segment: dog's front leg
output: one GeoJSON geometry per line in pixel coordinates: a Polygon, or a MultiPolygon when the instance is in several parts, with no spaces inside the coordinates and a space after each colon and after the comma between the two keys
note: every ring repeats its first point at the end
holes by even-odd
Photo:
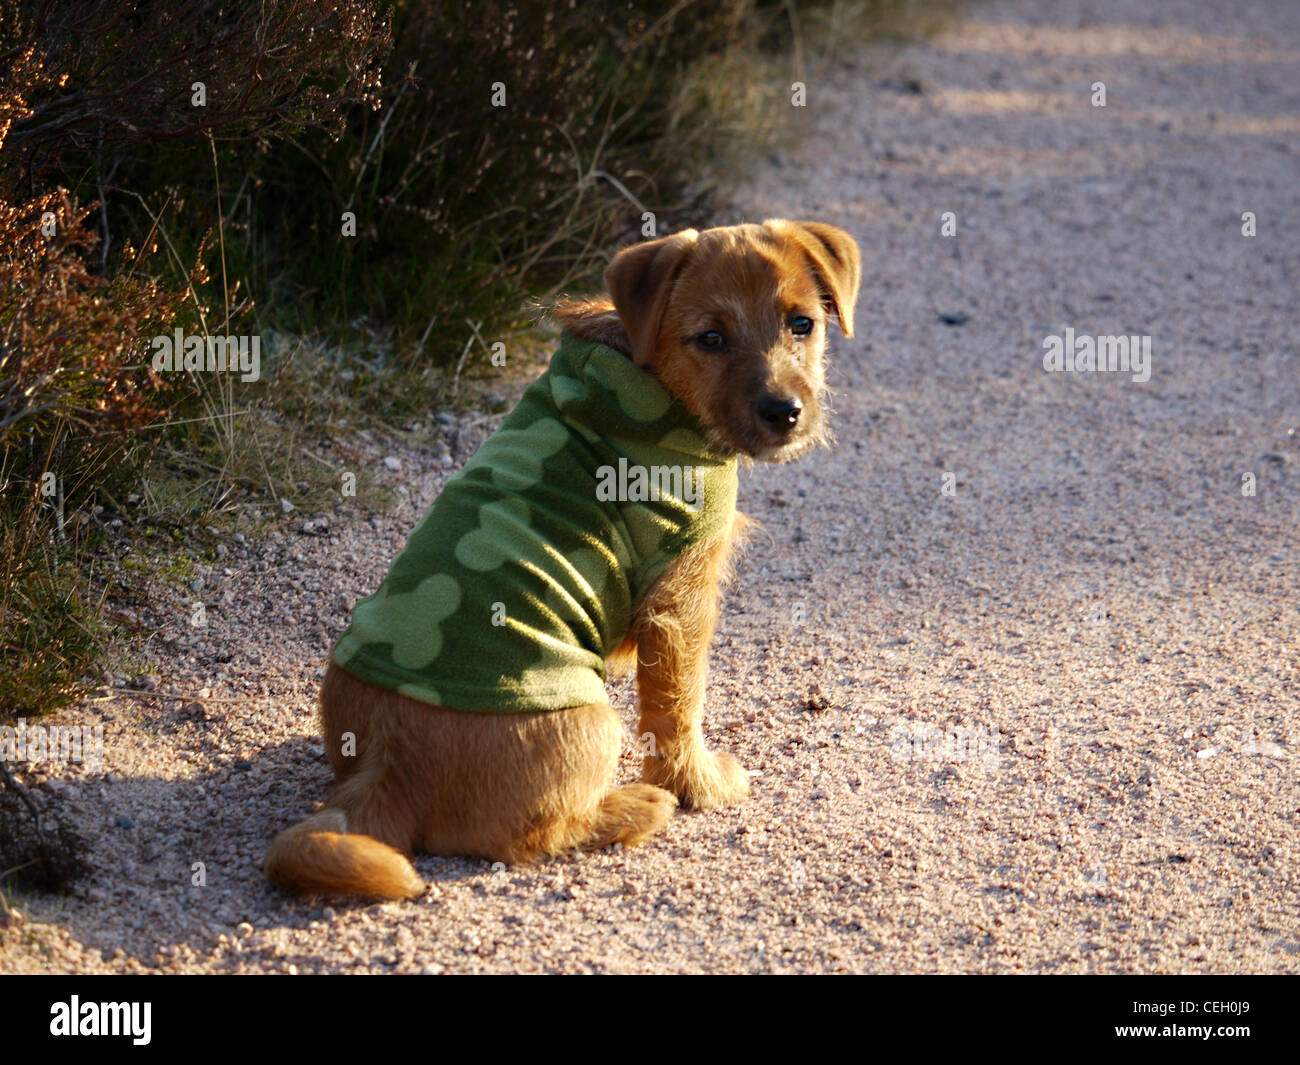
{"type": "Polygon", "coordinates": [[[653,738],[644,761],[643,780],[673,792],[684,805],[702,810],[742,802],[749,794],[749,778],[734,756],[705,749],[702,726],[709,649],[718,613],[720,587],[727,577],[734,531],[729,532],[689,549],[656,582],[640,611],[633,631],[636,641],[642,739],[653,738]]]}

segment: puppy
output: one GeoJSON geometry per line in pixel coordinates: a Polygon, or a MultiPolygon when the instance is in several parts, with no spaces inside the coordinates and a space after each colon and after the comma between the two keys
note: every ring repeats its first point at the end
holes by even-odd
{"type": "Polygon", "coordinates": [[[323,809],[274,839],[264,865],[269,879],[289,892],[391,898],[418,896],[425,887],[406,855],[415,850],[523,862],[573,849],[638,844],[665,825],[678,803],[701,811],[740,802],[749,795],[748,777],[734,757],[704,747],[702,725],[707,656],[730,559],[746,520],[735,508],[738,460],[788,461],[825,440],[823,361],[830,315],[850,337],[860,275],[859,250],[850,235],[829,224],[773,221],[684,232],[623,249],[604,274],[610,298],[565,304],[557,312],[564,329],[559,351],[501,427],[445,486],[374,595],[358,604],[328,668],[321,695],[322,725],[337,784],[323,809]],[[603,691],[606,663],[637,668],[643,782],[612,788],[625,730],[603,691]]]}

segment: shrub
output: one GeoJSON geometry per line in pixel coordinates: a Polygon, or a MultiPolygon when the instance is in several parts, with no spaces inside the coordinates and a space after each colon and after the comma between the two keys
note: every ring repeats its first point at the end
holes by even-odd
{"type": "Polygon", "coordinates": [[[387,26],[372,4],[359,0],[284,0],[270,5],[244,0],[220,4],[207,0],[157,0],[138,2],[91,0],[0,0],[0,66],[35,65],[42,77],[27,86],[25,112],[9,139],[10,162],[36,172],[66,164],[71,152],[86,151],[101,166],[100,180],[125,146],[184,140],[200,144],[207,135],[220,142],[264,139],[312,126],[342,132],[343,116],[353,104],[376,101],[380,64],[390,45],[387,26]]]}
{"type": "MultiPolygon", "coordinates": [[[[395,43],[377,109],[352,108],[343,138],[315,134],[283,139],[262,155],[222,161],[237,186],[226,191],[246,240],[238,256],[273,316],[289,329],[343,325],[362,315],[428,341],[419,353],[446,364],[460,355],[473,321],[493,329],[521,322],[525,300],[594,276],[613,245],[639,237],[643,210],[661,213],[660,226],[676,228],[704,215],[693,181],[725,146],[727,130],[681,87],[683,70],[719,64],[738,45],[769,30],[780,5],[738,0],[707,6],[609,0],[578,5],[484,0],[473,4],[403,0],[390,5],[395,43]],[[354,213],[356,237],[343,235],[344,212],[354,213]],[[504,106],[493,106],[494,92],[504,91],[504,106]]],[[[752,94],[754,85],[730,86],[728,90],[752,94]]]]}
{"type": "MultiPolygon", "coordinates": [[[[88,614],[79,608],[83,593],[75,566],[61,572],[58,561],[70,537],[74,542],[81,526],[65,527],[64,516],[80,509],[115,462],[124,441],[157,414],[158,382],[138,368],[145,338],[168,327],[180,308],[181,295],[126,269],[111,281],[92,275],[83,257],[96,241],[83,225],[90,209],[76,207],[62,189],[16,201],[11,187],[0,186],[0,476],[5,514],[4,538],[0,548],[0,640],[7,666],[0,678],[0,720],[60,706],[75,694],[80,670],[93,654],[88,614]]],[[[47,87],[51,75],[28,53],[15,64],[0,99],[0,154],[14,122],[30,117],[27,94],[47,87]]]]}
{"type": "MultiPolygon", "coordinates": [[[[0,725],[66,705],[79,696],[99,654],[98,594],[82,550],[93,527],[89,503],[137,470],[123,464],[129,442],[175,407],[198,403],[187,374],[161,381],[144,360],[148,340],[178,322],[201,323],[209,226],[197,228],[188,270],[172,247],[172,270],[158,265],[162,213],[136,192],[146,223],[123,240],[110,228],[107,196],[120,193],[112,178],[139,151],[183,140],[194,145],[254,142],[309,126],[337,129],[346,108],[366,102],[378,81],[378,61],[388,47],[387,26],[370,5],[351,0],[217,5],[199,0],[166,3],[0,0],[0,486],[5,514],[0,553],[0,725]],[[201,81],[207,106],[194,106],[201,81]],[[172,275],[167,285],[151,274],[172,275]]],[[[78,841],[56,809],[42,812],[6,766],[0,765],[0,874],[46,890],[61,886],[79,871],[78,841]]],[[[181,190],[147,187],[168,202],[183,197],[181,190]]],[[[222,280],[222,302],[229,321],[232,291],[222,280]]]]}

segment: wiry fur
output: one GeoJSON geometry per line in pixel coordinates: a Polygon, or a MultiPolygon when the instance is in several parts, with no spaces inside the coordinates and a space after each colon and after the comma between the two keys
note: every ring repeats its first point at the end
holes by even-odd
{"type": "MultiPolygon", "coordinates": [[[[279,886],[297,893],[397,898],[419,895],[424,886],[406,855],[416,850],[522,863],[576,848],[639,843],[664,827],[678,803],[703,811],[746,799],[749,779],[734,757],[705,748],[702,727],[708,651],[718,615],[720,594],[749,521],[738,512],[728,531],[684,551],[650,589],[610,667],[637,669],[641,717],[639,735],[652,734],[655,750],[644,759],[641,783],[612,789],[624,732],[618,714],[606,703],[540,713],[471,713],[435,706],[374,686],[330,663],[320,696],[323,732],[338,784],[323,809],[275,837],[266,858],[266,874],[279,886]]],[[[825,440],[823,361],[828,309],[850,336],[859,275],[856,244],[833,226],[777,221],[681,234],[629,248],[616,257],[605,276],[613,299],[566,304],[557,314],[574,334],[612,346],[654,373],[704,424],[720,449],[752,458],[782,462],[825,440]],[[777,432],[756,416],[756,402],[773,394],[803,401],[799,423],[777,432]],[[817,326],[795,359],[785,321],[797,310],[817,326]],[[725,329],[731,341],[726,354],[700,351],[690,338],[712,328],[725,329]]]]}
{"type": "Polygon", "coordinates": [[[610,791],[625,731],[617,714],[608,704],[594,704],[560,712],[492,714],[451,711],[373,686],[330,663],[322,689],[321,710],[326,744],[338,783],[324,811],[276,837],[266,859],[267,876],[284,888],[303,893],[364,895],[397,899],[421,893],[423,885],[404,854],[417,850],[522,863],[576,848],[638,843],[666,823],[678,800],[665,790],[639,785],[610,791]],[[355,736],[355,758],[343,755],[345,735],[355,736]]]}
{"type": "Polygon", "coordinates": [[[719,611],[721,589],[733,576],[734,550],[745,538],[752,521],[738,511],[728,533],[689,549],[654,586],[638,614],[630,638],[636,642],[640,716],[639,734],[652,733],[656,749],[643,760],[643,781],[667,789],[689,807],[704,810],[742,801],[749,795],[749,779],[733,755],[708,751],[704,744],[702,728],[708,655],[719,611]]]}

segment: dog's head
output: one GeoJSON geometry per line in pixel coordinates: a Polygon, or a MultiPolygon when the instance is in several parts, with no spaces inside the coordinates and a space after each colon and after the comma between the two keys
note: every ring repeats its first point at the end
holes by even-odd
{"type": "Polygon", "coordinates": [[[834,314],[844,335],[853,336],[853,311],[860,280],[860,258],[855,240],[843,230],[828,224],[770,220],[763,223],[685,231],[627,248],[616,256],[604,274],[613,305],[628,337],[634,362],[653,371],[703,424],[721,449],[766,461],[787,461],[826,439],[824,403],[824,360],[830,314],[834,314]]]}

